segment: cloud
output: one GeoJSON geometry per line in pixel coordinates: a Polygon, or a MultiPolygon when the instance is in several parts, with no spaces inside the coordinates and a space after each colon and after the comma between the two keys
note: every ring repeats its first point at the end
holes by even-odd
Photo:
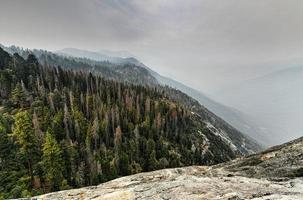
{"type": "Polygon", "coordinates": [[[118,50],[127,50],[136,55],[144,62],[161,73],[175,78],[206,92],[211,92],[231,82],[236,82],[250,77],[259,75],[261,70],[253,70],[262,63],[280,59],[285,60],[300,56],[303,49],[303,28],[302,19],[303,1],[299,0],[231,0],[227,1],[215,0],[113,0],[49,0],[0,0],[0,25],[1,29],[0,42],[25,46],[43,48],[54,50],[66,47],[74,47],[95,50],[101,49],[118,50]]]}

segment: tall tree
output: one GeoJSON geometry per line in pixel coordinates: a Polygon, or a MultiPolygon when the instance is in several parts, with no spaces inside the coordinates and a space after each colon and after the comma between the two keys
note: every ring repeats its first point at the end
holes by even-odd
{"type": "Polygon", "coordinates": [[[62,155],[62,151],[54,136],[51,133],[47,132],[46,135],[45,142],[43,145],[43,151],[42,162],[44,167],[45,173],[45,178],[47,182],[47,185],[51,186],[50,187],[51,191],[55,191],[59,189],[63,180],[63,177],[62,172],[64,167],[63,164],[62,155]]]}
{"type": "Polygon", "coordinates": [[[13,130],[13,136],[15,137],[16,141],[17,144],[20,145],[20,150],[21,152],[25,157],[27,161],[29,175],[30,175],[32,183],[33,183],[34,179],[33,170],[33,166],[35,159],[35,155],[37,155],[38,149],[38,143],[37,138],[34,132],[32,121],[28,112],[27,111],[23,111],[16,114],[15,118],[15,122],[13,130]]]}
{"type": "Polygon", "coordinates": [[[12,100],[15,105],[16,106],[20,106],[18,107],[24,108],[26,104],[26,96],[21,84],[19,83],[17,83],[15,88],[12,92],[12,98],[11,98],[12,100]]]}

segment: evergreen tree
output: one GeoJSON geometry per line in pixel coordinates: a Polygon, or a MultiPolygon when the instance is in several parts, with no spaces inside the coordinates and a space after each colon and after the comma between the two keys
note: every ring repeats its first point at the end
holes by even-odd
{"type": "MultiPolygon", "coordinates": [[[[234,156],[228,145],[217,139],[211,132],[204,128],[204,124],[198,115],[192,116],[186,98],[179,92],[167,87],[147,87],[103,78],[101,74],[95,76],[84,71],[87,64],[70,61],[60,60],[61,64],[70,68],[52,67],[50,60],[56,63],[53,57],[45,56],[45,66],[40,65],[37,58],[31,55],[25,60],[16,53],[12,58],[0,50],[0,186],[0,193],[6,198],[14,198],[62,189],[72,188],[101,183],[125,175],[168,167],[176,167],[193,164],[213,164],[229,159],[234,156]],[[202,154],[205,137],[211,140],[209,148],[212,152],[202,154]],[[8,59],[2,62],[1,55],[8,59]]],[[[103,72],[108,73],[108,67],[112,64],[103,64],[103,72]]]]}
{"type": "Polygon", "coordinates": [[[45,139],[45,143],[43,145],[43,151],[42,162],[44,167],[46,184],[50,186],[50,190],[53,191],[59,190],[60,187],[63,180],[63,177],[62,172],[64,167],[62,157],[62,152],[60,147],[55,138],[51,133],[47,132],[46,135],[45,139]]]}
{"type": "Polygon", "coordinates": [[[20,151],[25,157],[27,161],[27,165],[29,174],[30,175],[32,184],[33,184],[34,180],[33,168],[36,160],[36,156],[38,152],[38,142],[34,132],[32,121],[28,112],[27,111],[23,111],[16,114],[15,118],[15,122],[13,130],[13,135],[16,140],[16,142],[20,147],[20,151]]]}
{"type": "Polygon", "coordinates": [[[22,87],[20,83],[17,83],[15,88],[12,92],[12,98],[11,98],[13,103],[17,106],[22,107],[20,108],[24,108],[26,104],[26,97],[22,87]]]}

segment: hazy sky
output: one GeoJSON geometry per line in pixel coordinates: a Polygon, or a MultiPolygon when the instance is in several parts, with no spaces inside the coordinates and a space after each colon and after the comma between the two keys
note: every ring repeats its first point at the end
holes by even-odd
{"type": "Polygon", "coordinates": [[[91,50],[107,49],[112,50],[126,50],[137,56],[142,62],[164,75],[170,76],[191,86],[207,93],[212,93],[227,85],[271,71],[277,64],[300,57],[303,51],[303,0],[128,0],[4,0],[0,0],[0,43],[7,45],[13,44],[26,47],[56,50],[67,47],[73,47],[91,50]]]}

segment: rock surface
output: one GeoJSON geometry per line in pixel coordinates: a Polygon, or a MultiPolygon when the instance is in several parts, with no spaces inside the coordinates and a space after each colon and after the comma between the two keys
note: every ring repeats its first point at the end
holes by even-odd
{"type": "Polygon", "coordinates": [[[168,169],[138,174],[121,178],[96,186],[89,187],[47,194],[32,198],[34,199],[81,199],[116,200],[149,199],[177,200],[194,199],[198,199],[239,200],[243,199],[266,200],[279,200],[283,199],[296,200],[303,200],[303,174],[302,170],[303,164],[303,138],[299,139],[286,144],[274,147],[259,154],[252,155],[245,158],[240,158],[230,162],[210,167],[196,166],[182,168],[168,169]]]}

